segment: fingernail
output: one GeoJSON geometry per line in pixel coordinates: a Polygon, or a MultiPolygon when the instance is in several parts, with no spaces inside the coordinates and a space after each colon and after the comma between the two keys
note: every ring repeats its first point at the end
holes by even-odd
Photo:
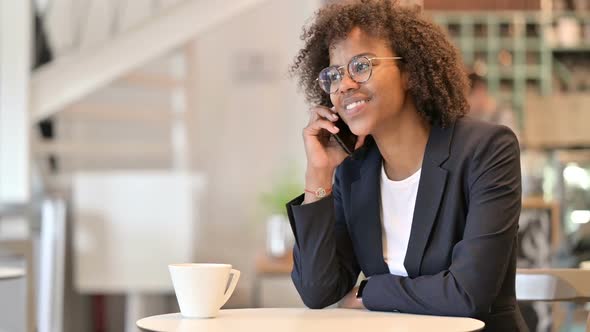
{"type": "Polygon", "coordinates": [[[332,114],[332,116],[335,120],[336,119],[339,117],[335,114],[332,114]]]}
{"type": "Polygon", "coordinates": [[[339,130],[339,128],[335,126],[333,127],[335,130],[339,130]]]}

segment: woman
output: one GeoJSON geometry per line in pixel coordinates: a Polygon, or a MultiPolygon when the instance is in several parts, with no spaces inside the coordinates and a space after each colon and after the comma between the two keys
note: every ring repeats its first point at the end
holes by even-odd
{"type": "Polygon", "coordinates": [[[305,304],[311,308],[322,308],[339,301],[346,307],[410,313],[474,317],[485,321],[488,331],[525,331],[526,327],[516,304],[514,285],[517,225],[521,206],[519,147],[516,137],[508,128],[476,121],[463,116],[469,108],[465,96],[467,79],[457,52],[440,28],[423,18],[417,10],[401,7],[390,1],[365,0],[333,5],[321,9],[302,37],[304,44],[291,70],[297,75],[309,101],[319,105],[312,108],[309,123],[303,132],[307,161],[305,194],[286,204],[295,238],[293,281],[305,304]],[[340,117],[359,139],[351,157],[331,138],[341,130],[334,124],[340,117]],[[361,270],[367,278],[355,288],[361,270]]]}

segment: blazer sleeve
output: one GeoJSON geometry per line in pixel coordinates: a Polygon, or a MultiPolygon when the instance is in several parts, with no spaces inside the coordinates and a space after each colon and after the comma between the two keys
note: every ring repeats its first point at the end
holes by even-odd
{"type": "Polygon", "coordinates": [[[354,287],[360,272],[360,268],[355,257],[351,240],[348,232],[342,207],[341,192],[339,177],[339,173],[337,170],[332,195],[312,203],[303,205],[303,194],[287,204],[287,209],[290,222],[295,237],[294,254],[294,265],[291,276],[297,290],[306,306],[313,309],[323,308],[339,301],[354,287]]]}
{"type": "Polygon", "coordinates": [[[468,178],[470,190],[468,209],[463,237],[453,248],[450,268],[434,275],[426,275],[412,278],[386,274],[371,276],[363,290],[363,304],[370,310],[406,312],[410,313],[476,317],[489,312],[492,303],[498,294],[511,259],[511,252],[514,246],[521,207],[521,182],[519,148],[516,136],[508,129],[504,127],[479,143],[471,159],[468,178]]]}

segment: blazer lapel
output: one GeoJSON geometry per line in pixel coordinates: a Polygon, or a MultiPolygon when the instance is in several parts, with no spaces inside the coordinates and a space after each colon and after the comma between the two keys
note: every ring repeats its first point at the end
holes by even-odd
{"type": "Polygon", "coordinates": [[[450,126],[443,128],[436,126],[432,127],[428,142],[426,147],[415,206],[411,230],[406,256],[404,263],[408,276],[413,277],[419,276],[424,252],[438,212],[445,188],[448,171],[441,167],[442,163],[448,159],[452,134],[454,130],[454,122],[450,126]]]}
{"type": "Polygon", "coordinates": [[[352,182],[351,187],[351,201],[350,220],[351,234],[354,234],[355,249],[364,273],[369,276],[375,274],[382,274],[389,273],[388,268],[383,258],[382,236],[380,210],[380,170],[382,159],[376,144],[372,144],[365,156],[359,169],[359,178],[352,182]]]}

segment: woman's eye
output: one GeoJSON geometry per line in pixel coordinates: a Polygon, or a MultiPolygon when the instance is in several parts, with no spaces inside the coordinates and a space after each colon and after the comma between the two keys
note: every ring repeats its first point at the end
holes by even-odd
{"type": "Polygon", "coordinates": [[[359,62],[357,62],[354,66],[356,72],[362,72],[367,70],[368,68],[369,67],[367,63],[359,62]]]}

